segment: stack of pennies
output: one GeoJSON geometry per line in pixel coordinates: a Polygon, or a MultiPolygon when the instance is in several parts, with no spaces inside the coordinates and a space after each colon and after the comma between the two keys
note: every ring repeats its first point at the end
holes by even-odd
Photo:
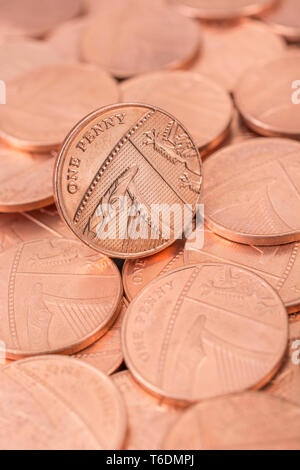
{"type": "Polygon", "coordinates": [[[0,449],[125,450],[300,449],[300,13],[298,0],[55,0],[0,0],[0,104],[0,197],[0,449]]]}

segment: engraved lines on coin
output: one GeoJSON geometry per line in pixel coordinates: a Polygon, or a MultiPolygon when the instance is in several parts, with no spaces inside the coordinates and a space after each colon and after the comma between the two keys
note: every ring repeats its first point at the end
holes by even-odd
{"type": "MultiPolygon", "coordinates": [[[[139,168],[138,162],[133,167],[128,166],[122,171],[120,167],[117,178],[112,182],[111,174],[105,175],[107,169],[112,163],[116,156],[124,156],[128,151],[128,144],[132,147],[129,151],[132,160],[132,149],[136,159],[142,157],[143,161],[147,163],[155,176],[159,178],[158,193],[162,199],[165,193],[165,201],[172,197],[173,202],[187,202],[166,179],[163,174],[167,169],[163,173],[149,158],[146,149],[149,145],[164,158],[158,163],[162,164],[164,159],[168,165],[170,161],[174,165],[179,164],[184,166],[185,170],[182,176],[182,187],[186,188],[183,192],[188,196],[189,191],[199,193],[201,184],[190,181],[188,172],[193,173],[186,159],[181,156],[180,144],[176,149],[176,140],[184,137],[176,135],[179,124],[174,121],[169,121],[164,129],[164,134],[160,141],[158,133],[155,129],[155,125],[159,128],[166,123],[166,116],[160,119],[160,115],[154,111],[150,111],[141,118],[120,140],[98,171],[83,198],[74,216],[74,221],[83,234],[92,230],[91,224],[93,217],[97,220],[97,211],[101,215],[101,205],[104,201],[110,203],[110,197],[116,198],[127,194],[133,205],[140,203],[145,204],[150,214],[150,207],[135,182],[135,177],[138,178],[139,168]],[[141,132],[146,122],[152,131],[141,132]],[[136,139],[133,138],[136,133],[136,139]],[[140,147],[144,148],[143,152],[140,147]]],[[[161,228],[154,227],[155,232],[159,235],[157,240],[136,241],[128,240],[123,242],[122,249],[128,253],[135,247],[136,251],[140,250],[144,251],[154,249],[163,243],[161,228]]],[[[146,215],[140,214],[146,223],[153,230],[153,224],[146,215]]]]}

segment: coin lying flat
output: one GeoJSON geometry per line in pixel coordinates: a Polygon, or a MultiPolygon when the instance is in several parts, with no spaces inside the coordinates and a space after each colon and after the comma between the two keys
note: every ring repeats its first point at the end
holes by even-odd
{"type": "Polygon", "coordinates": [[[178,72],[162,72],[146,75],[126,81],[121,84],[121,92],[122,100],[126,102],[140,102],[147,103],[158,106],[175,116],[184,124],[191,134],[202,155],[218,146],[228,134],[233,112],[233,106],[232,101],[228,93],[222,87],[208,79],[199,75],[188,72],[176,71],[178,72]]]}
{"type": "MultiPolygon", "coordinates": [[[[203,51],[191,67],[191,71],[199,73],[208,77],[217,82],[231,92],[235,89],[241,78],[247,70],[257,66],[258,62],[263,61],[267,62],[279,58],[284,54],[286,47],[284,41],[270,30],[267,26],[260,22],[252,20],[246,20],[235,25],[225,25],[221,28],[214,25],[202,25],[203,39],[203,51]]],[[[262,92],[270,85],[264,84],[262,92]]]]}
{"type": "Polygon", "coordinates": [[[64,59],[62,55],[59,51],[55,51],[51,46],[41,41],[26,39],[15,39],[13,40],[7,41],[0,45],[1,80],[7,82],[20,76],[27,72],[40,67],[49,65],[62,64],[64,59]]]}
{"type": "Polygon", "coordinates": [[[299,394],[300,386],[300,318],[298,318],[294,321],[289,321],[289,348],[282,366],[269,384],[265,387],[265,391],[275,396],[288,400],[296,405],[300,406],[300,392],[299,394]]]}
{"type": "Polygon", "coordinates": [[[22,243],[2,254],[0,258],[0,281],[1,315],[0,340],[5,343],[7,358],[12,359],[34,355],[56,353],[74,353],[88,346],[104,335],[115,320],[122,296],[122,288],[120,276],[117,268],[111,260],[88,249],[76,241],[59,238],[51,238],[22,243]]]}
{"type": "Polygon", "coordinates": [[[184,251],[184,240],[178,240],[174,244],[162,251],[150,257],[132,260],[126,260],[124,265],[122,274],[124,289],[126,297],[129,301],[133,300],[144,287],[157,277],[184,265],[183,255],[184,251]]]}
{"type": "Polygon", "coordinates": [[[92,18],[84,16],[62,24],[55,29],[51,33],[47,38],[47,43],[53,48],[60,54],[64,56],[68,60],[79,61],[81,60],[80,47],[80,39],[82,31],[86,28],[92,18]]]}
{"type": "Polygon", "coordinates": [[[188,409],[179,419],[166,438],[163,445],[163,449],[216,450],[275,450],[300,449],[300,408],[283,400],[268,395],[262,392],[249,392],[241,394],[209,400],[198,404],[188,409]]]}
{"type": "Polygon", "coordinates": [[[194,264],[212,262],[223,262],[246,268],[252,271],[263,278],[277,291],[285,305],[289,313],[298,312],[300,309],[300,285],[299,281],[300,265],[300,250],[299,242],[278,246],[251,246],[235,243],[218,236],[206,228],[204,235],[204,244],[199,243],[196,237],[195,241],[187,241],[184,252],[184,260],[186,264],[194,264]]]}
{"type": "Polygon", "coordinates": [[[137,258],[151,255],[165,248],[181,237],[195,212],[201,188],[201,160],[197,149],[189,134],[176,118],[163,111],[152,106],[133,104],[121,104],[101,109],[93,113],[78,124],[68,136],[58,157],[55,173],[55,191],[57,205],[63,218],[76,236],[92,248],[115,258],[137,258]]]}
{"type": "Polygon", "coordinates": [[[35,209],[46,206],[53,203],[53,195],[52,176],[55,159],[50,153],[40,154],[31,154],[15,150],[0,144],[0,157],[2,165],[0,177],[0,212],[17,212],[35,209]]]}
{"type": "Polygon", "coordinates": [[[127,310],[127,303],[125,299],[122,299],[121,311],[115,323],[107,333],[95,343],[72,357],[74,357],[83,361],[95,367],[101,371],[109,375],[116,371],[119,368],[123,361],[123,354],[121,348],[121,326],[127,310]]]}
{"type": "Polygon", "coordinates": [[[135,381],[129,371],[122,371],[112,376],[112,380],[121,393],[125,403],[128,421],[128,429],[125,442],[125,450],[156,450],[160,449],[161,443],[163,438],[166,434],[171,426],[176,422],[182,411],[180,408],[173,406],[161,403],[161,401],[145,392],[135,381]]]}
{"type": "Polygon", "coordinates": [[[246,140],[257,137],[257,135],[246,126],[236,108],[235,107],[229,135],[225,142],[226,147],[227,146],[243,142],[246,140]]]}
{"type": "Polygon", "coordinates": [[[251,140],[222,149],[204,161],[204,178],[203,197],[202,201],[205,205],[205,216],[207,224],[212,231],[232,241],[253,245],[278,245],[300,240],[300,198],[299,194],[300,176],[300,144],[292,140],[284,139],[259,138],[251,140]]]}
{"type": "Polygon", "coordinates": [[[101,10],[101,14],[90,24],[82,35],[81,46],[81,52],[85,61],[97,64],[106,69],[118,78],[128,78],[135,75],[167,68],[182,68],[198,55],[200,40],[200,32],[196,23],[163,5],[156,2],[149,7],[149,2],[145,0],[111,0],[110,8],[106,7],[101,10]]]}
{"type": "Polygon", "coordinates": [[[0,123],[0,136],[3,140],[16,147],[31,151],[46,151],[60,146],[67,134],[78,121],[97,107],[118,101],[119,92],[116,82],[103,71],[97,67],[86,64],[70,64],[66,65],[59,65],[47,66],[31,71],[12,81],[7,84],[7,104],[1,108],[0,123]]]}
{"type": "Polygon", "coordinates": [[[80,361],[62,356],[43,356],[19,361],[7,366],[0,371],[0,419],[7,424],[0,427],[0,448],[8,450],[99,450],[118,449],[122,447],[126,430],[126,416],[123,401],[118,390],[109,378],[94,368],[80,361]]]}
{"type": "Polygon", "coordinates": [[[227,264],[207,264],[181,268],[158,278],[150,283],[130,304],[122,329],[122,343],[125,362],[136,379],[146,388],[153,393],[173,401],[192,402],[212,397],[261,387],[268,382],[280,366],[287,346],[288,326],[287,313],[278,295],[268,283],[250,271],[227,264]]]}
{"type": "Polygon", "coordinates": [[[275,32],[282,35],[288,40],[292,42],[296,41],[296,42],[300,41],[300,5],[298,0],[284,0],[277,3],[276,7],[264,14],[262,18],[267,24],[273,28],[275,32]]]}
{"type": "Polygon", "coordinates": [[[271,62],[258,66],[253,70],[248,71],[242,78],[235,91],[235,102],[247,125],[257,133],[267,136],[277,136],[294,138],[300,140],[300,107],[297,103],[300,98],[298,89],[299,85],[293,89],[293,85],[299,77],[300,63],[300,54],[286,56],[271,62]]]}
{"type": "Polygon", "coordinates": [[[60,23],[66,21],[79,14],[82,9],[82,0],[54,0],[0,0],[0,5],[1,17],[0,22],[1,28],[11,27],[22,32],[24,34],[31,36],[41,36],[45,34],[60,23]]]}
{"type": "Polygon", "coordinates": [[[230,20],[248,16],[252,16],[260,13],[273,6],[276,0],[167,0],[169,4],[178,8],[182,13],[192,17],[208,20],[230,20]]]}

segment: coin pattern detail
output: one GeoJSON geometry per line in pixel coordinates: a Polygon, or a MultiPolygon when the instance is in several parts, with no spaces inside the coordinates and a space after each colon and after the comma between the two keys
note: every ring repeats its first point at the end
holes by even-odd
{"type": "Polygon", "coordinates": [[[55,189],[56,203],[63,218],[71,229],[81,240],[92,248],[115,258],[137,258],[151,255],[165,248],[181,237],[187,224],[184,208],[184,203],[192,217],[195,212],[202,184],[200,155],[190,135],[176,118],[157,108],[138,104],[121,104],[101,109],[92,114],[78,124],[69,135],[58,157],[55,172],[55,189]],[[174,223],[170,218],[169,207],[174,209],[174,223]],[[164,229],[167,223],[171,227],[168,234],[164,229]],[[162,213],[162,222],[159,216],[159,209],[162,213]]]}
{"type": "Polygon", "coordinates": [[[192,403],[199,400],[241,391],[260,388],[268,382],[280,366],[286,350],[288,331],[287,313],[278,295],[268,283],[250,271],[227,264],[206,264],[184,267],[160,277],[150,283],[130,304],[122,329],[122,340],[125,362],[136,379],[149,391],[173,401],[192,403]]]}

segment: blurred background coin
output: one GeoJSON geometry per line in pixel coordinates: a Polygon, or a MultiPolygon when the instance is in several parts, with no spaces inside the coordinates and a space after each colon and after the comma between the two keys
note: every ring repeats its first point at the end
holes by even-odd
{"type": "MultiPolygon", "coordinates": [[[[256,67],[260,61],[269,61],[280,57],[285,53],[286,46],[283,40],[270,30],[270,28],[260,22],[252,20],[247,20],[236,24],[226,24],[221,27],[214,25],[202,25],[203,39],[203,49],[202,53],[191,67],[192,71],[205,75],[214,80],[231,92],[235,89],[244,73],[253,67],[256,67]]],[[[267,85],[265,83],[264,90],[267,85]]]]}
{"type": "Polygon", "coordinates": [[[126,415],[123,400],[118,390],[107,376],[81,361],[61,356],[44,356],[15,362],[0,370],[0,419],[7,424],[0,427],[0,448],[7,450],[99,450],[120,449],[124,441],[126,430],[126,415]]]}
{"type": "Polygon", "coordinates": [[[216,450],[300,450],[300,408],[288,402],[261,392],[248,392],[248,393],[232,395],[202,402],[188,409],[178,420],[164,441],[163,449],[216,450]]]}
{"type": "Polygon", "coordinates": [[[243,76],[235,90],[235,102],[246,123],[251,129],[260,134],[267,136],[274,136],[294,138],[300,140],[300,81],[299,77],[300,65],[300,54],[292,54],[259,66],[254,69],[250,70],[243,76]],[[296,83],[299,79],[299,85],[296,83]]]}
{"type": "Polygon", "coordinates": [[[82,59],[80,49],[80,41],[81,35],[83,31],[91,21],[91,17],[83,16],[85,17],[80,17],[67,22],[60,25],[56,28],[47,36],[46,40],[48,44],[67,60],[74,61],[79,61],[82,59]]]}
{"type": "Polygon", "coordinates": [[[95,109],[104,105],[117,102],[119,97],[119,91],[116,83],[106,72],[95,66],[84,64],[70,64],[47,66],[33,70],[13,80],[7,84],[7,104],[1,108],[0,121],[0,136],[3,140],[16,147],[31,151],[46,151],[59,147],[70,130],[80,119],[95,109]]]}
{"type": "Polygon", "coordinates": [[[163,72],[146,75],[126,81],[121,84],[121,92],[122,100],[126,102],[141,102],[159,106],[178,118],[189,130],[202,155],[218,146],[228,134],[233,112],[233,106],[232,101],[226,90],[214,82],[200,75],[187,72],[178,72],[163,72]]]}
{"type": "Polygon", "coordinates": [[[130,304],[122,329],[122,339],[124,358],[129,369],[137,381],[148,390],[173,402],[189,403],[221,395],[259,388],[265,385],[278,370],[282,362],[287,347],[288,333],[288,319],[285,307],[278,295],[267,282],[255,274],[243,268],[227,264],[206,263],[181,268],[159,277],[150,283],[130,304]]]}
{"type": "Polygon", "coordinates": [[[300,5],[299,0],[279,0],[275,5],[273,9],[262,15],[262,20],[272,27],[275,32],[281,35],[291,42],[300,42],[300,5]]]}
{"type": "Polygon", "coordinates": [[[173,10],[156,2],[150,6],[148,0],[111,0],[109,4],[110,8],[104,7],[97,18],[87,27],[82,36],[81,45],[81,52],[84,59],[88,62],[100,65],[117,78],[128,78],[143,73],[169,68],[182,68],[193,60],[198,53],[201,41],[199,28],[197,24],[173,10]]]}
{"type": "Polygon", "coordinates": [[[279,245],[300,240],[300,198],[299,194],[300,176],[300,144],[294,140],[274,138],[255,138],[218,151],[204,161],[204,182],[202,202],[205,206],[205,218],[209,228],[216,233],[232,241],[253,245],[279,245]]]}

